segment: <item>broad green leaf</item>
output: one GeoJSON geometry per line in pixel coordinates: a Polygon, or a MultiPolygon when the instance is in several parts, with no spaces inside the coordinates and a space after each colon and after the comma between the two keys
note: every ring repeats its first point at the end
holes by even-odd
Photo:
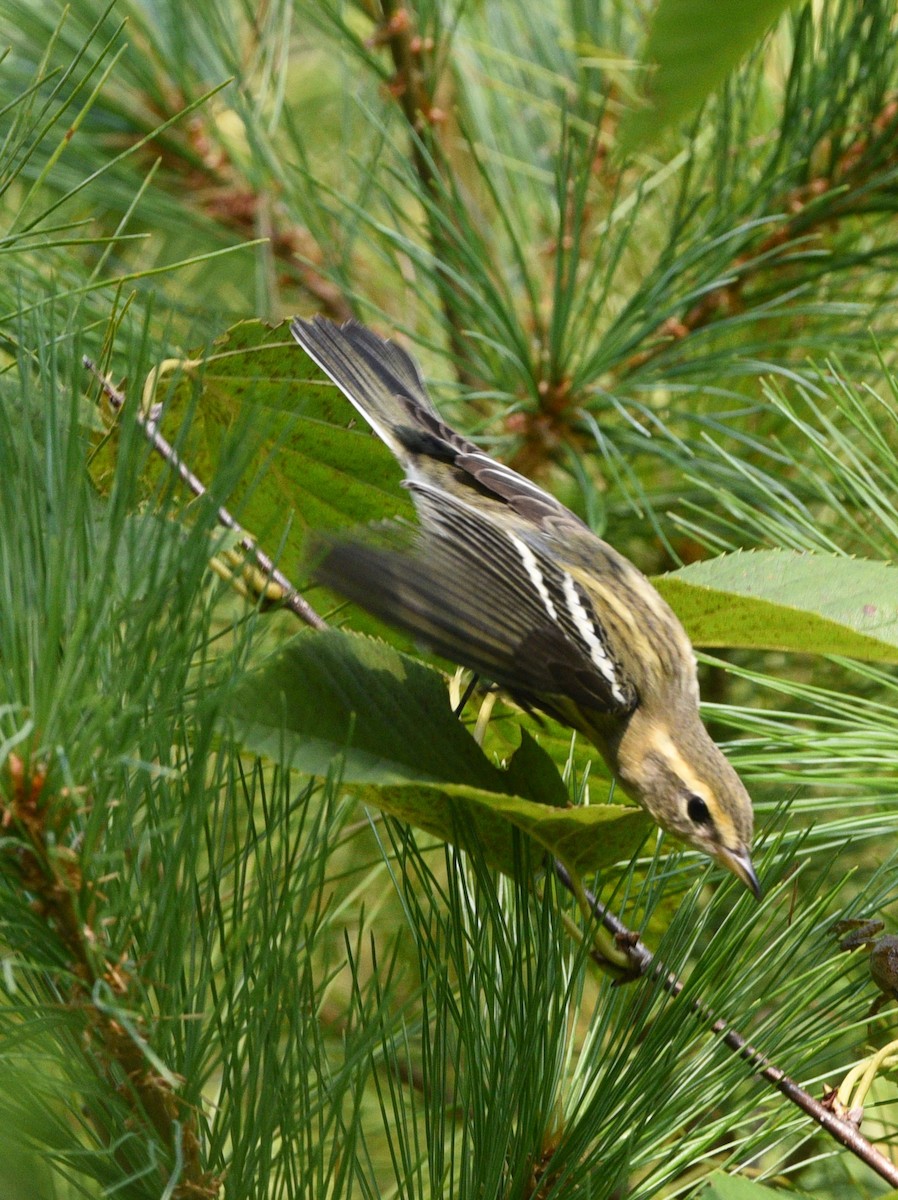
{"type": "MultiPolygon", "coordinates": [[[[239,431],[243,453],[238,482],[227,504],[235,518],[268,551],[295,586],[305,588],[306,533],[413,515],[408,492],[401,487],[402,471],[390,452],[359,418],[352,407],[296,344],[286,322],[274,328],[255,320],[233,325],[205,354],[166,363],[143,388],[143,403],[164,402],[159,428],[195,474],[207,485],[218,474],[225,449],[239,431]]],[[[112,436],[97,449],[91,464],[95,483],[104,490],[114,467],[117,440],[112,436]]],[[[151,487],[172,475],[171,467],[156,455],[149,456],[145,480],[151,487]]],[[[362,630],[380,632],[385,626],[357,608],[352,622],[362,630]]],[[[316,592],[310,599],[323,614],[342,600],[316,592]]],[[[137,403],[141,389],[134,388],[128,399],[137,403]]]]}
{"type": "Polygon", "coordinates": [[[505,773],[504,787],[511,795],[530,796],[553,806],[564,808],[568,806],[569,797],[553,760],[528,731],[522,728],[520,732],[520,744],[510,757],[505,773]]]}
{"type": "Polygon", "coordinates": [[[450,842],[464,846],[475,838],[490,865],[511,874],[516,862],[513,829],[524,832],[578,876],[630,858],[644,839],[651,822],[643,810],[604,804],[560,810],[515,796],[458,784],[445,783],[440,785],[414,785],[406,787],[362,788],[359,792],[362,801],[450,842]]]}
{"type": "MultiPolygon", "coordinates": [[[[298,347],[285,322],[274,328],[256,320],[237,323],[203,355],[167,363],[144,401],[165,401],[159,427],[205,484],[216,475],[223,448],[235,429],[246,437],[250,460],[242,472],[243,480],[230,504],[241,524],[272,551],[279,547],[287,518],[291,524],[280,552],[291,576],[300,559],[306,530],[323,530],[412,513],[412,505],[400,484],[402,473],[393,456],[357,417],[353,408],[298,347]],[[188,430],[182,428],[187,413],[193,411],[188,430]],[[265,469],[256,479],[256,467],[265,469]]],[[[94,464],[94,476],[102,483],[110,462],[108,454],[98,454],[94,464]]],[[[169,468],[154,455],[148,469],[154,480],[169,468]]]]}
{"type": "Polygon", "coordinates": [[[488,755],[501,760],[509,760],[519,747],[523,730],[533,735],[558,769],[570,759],[575,783],[581,780],[588,769],[592,792],[598,798],[604,798],[613,789],[612,776],[604,761],[585,736],[574,734],[572,730],[544,714],[526,713],[500,695],[496,699],[483,738],[483,745],[488,755]]]}
{"type": "Polygon", "coordinates": [[[514,829],[523,830],[579,874],[631,856],[644,837],[650,822],[643,810],[615,805],[569,806],[566,790],[551,759],[527,733],[505,769],[490,761],[451,710],[445,681],[436,671],[376,640],[333,630],[321,634],[305,633],[292,640],[238,688],[228,708],[244,744],[254,752],[282,758],[301,771],[322,775],[337,766],[345,783],[357,789],[364,801],[452,842],[476,835],[492,864],[508,871],[514,861],[514,829]]]}
{"type": "Polygon", "coordinates": [[[785,550],[730,553],[652,580],[677,613],[694,643],[699,646],[745,648],[837,655],[882,662],[898,662],[898,568],[882,562],[785,550]]]}
{"type": "Polygon", "coordinates": [[[622,141],[629,146],[650,141],[663,129],[688,116],[718,87],[790,4],[790,0],[661,0],[656,8],[643,57],[650,69],[645,90],[646,107],[630,112],[622,127],[622,141]]]}
{"type": "MultiPolygon", "coordinates": [[[[770,1188],[754,1180],[742,1176],[717,1173],[712,1176],[707,1187],[699,1192],[700,1200],[771,1200],[774,1196],[783,1196],[782,1190],[770,1188]]],[[[808,1194],[791,1190],[787,1193],[798,1200],[802,1200],[808,1194]]]]}
{"type": "Polygon", "coordinates": [[[488,760],[462,724],[452,714],[444,681],[437,672],[377,640],[333,630],[317,636],[305,633],[294,638],[256,671],[238,691],[232,707],[235,714],[250,713],[241,726],[252,731],[252,749],[275,757],[283,752],[292,765],[311,774],[325,774],[336,757],[347,751],[341,774],[347,782],[379,785],[408,784],[416,782],[455,782],[502,792],[504,774],[488,760]]]}

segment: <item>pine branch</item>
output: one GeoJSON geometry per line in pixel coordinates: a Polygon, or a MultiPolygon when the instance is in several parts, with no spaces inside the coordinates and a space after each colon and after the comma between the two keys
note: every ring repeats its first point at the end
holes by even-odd
{"type": "Polygon", "coordinates": [[[394,0],[380,0],[383,18],[382,24],[370,40],[372,45],[386,44],[390,50],[395,73],[389,89],[398,102],[409,130],[409,152],[422,192],[428,199],[425,208],[436,283],[448,332],[450,349],[460,384],[473,389],[477,383],[471,370],[469,348],[464,332],[456,284],[440,264],[445,257],[446,241],[443,225],[455,226],[456,219],[450,206],[444,203],[449,194],[442,184],[438,164],[441,160],[441,149],[433,131],[446,120],[446,113],[437,106],[427,87],[426,56],[433,53],[433,43],[416,33],[413,9],[410,3],[398,3],[394,0]]]}
{"type": "MultiPolygon", "coordinates": [[[[68,1009],[82,1014],[85,1040],[96,1052],[87,1056],[100,1071],[109,1090],[125,1097],[135,1122],[148,1122],[172,1161],[181,1161],[181,1175],[172,1200],[214,1200],[219,1194],[223,1179],[202,1169],[195,1111],[178,1096],[178,1079],[151,1053],[143,1019],[130,1011],[128,1000],[134,984],[124,961],[109,961],[103,947],[103,934],[82,911],[85,892],[90,913],[96,881],[82,876],[76,857],[66,854],[67,827],[73,799],[67,795],[48,795],[46,771],[39,765],[29,765],[16,754],[9,754],[6,766],[8,785],[0,794],[0,829],[17,832],[19,838],[3,837],[2,857],[17,874],[24,892],[34,897],[33,904],[69,959],[67,972],[56,974],[56,984],[68,1009]]],[[[125,1178],[131,1175],[134,1166],[117,1130],[109,1128],[99,1106],[88,1105],[85,1110],[105,1145],[111,1150],[125,1178]]]]}
{"type": "Polygon", "coordinates": [[[895,174],[898,169],[898,101],[891,98],[874,120],[870,131],[860,131],[846,149],[824,170],[820,170],[807,182],[797,186],[769,205],[770,211],[790,214],[772,233],[754,239],[733,258],[729,281],[706,293],[679,318],[669,317],[656,332],[657,341],[622,362],[617,377],[626,378],[669,350],[671,344],[746,308],[745,287],[754,280],[769,280],[775,284],[776,276],[795,266],[795,253],[811,238],[816,239],[826,232],[832,239],[841,222],[880,209],[890,212],[894,206],[895,174]]]}
{"type": "Polygon", "coordinates": [[[186,172],[186,184],[189,192],[197,198],[199,210],[221,227],[250,242],[262,233],[267,237],[271,254],[281,269],[296,280],[301,288],[318,304],[321,311],[338,323],[347,321],[356,315],[352,303],[335,283],[314,264],[322,264],[325,256],[309,230],[290,220],[282,204],[241,175],[224,146],[216,146],[214,168],[208,163],[211,147],[205,124],[196,119],[189,127],[189,135],[205,153],[195,162],[168,162],[176,174],[186,172]]]}
{"type": "MultiPolygon", "coordinates": [[[[860,1132],[856,1124],[838,1114],[834,1109],[835,1091],[822,1102],[814,1098],[722,1018],[716,1017],[712,1011],[698,999],[689,1004],[690,1011],[731,1049],[747,1061],[789,1100],[814,1120],[821,1128],[893,1186],[898,1186],[898,1166],[879,1151],[860,1132]]],[[[671,997],[679,995],[685,987],[684,981],[656,960],[652,953],[635,932],[631,931],[587,889],[583,888],[582,893],[586,898],[593,915],[614,938],[618,946],[630,960],[634,979],[646,976],[658,980],[671,997]]],[[[562,884],[575,896],[581,891],[563,865],[556,860],[554,864],[555,873],[562,884]]],[[[599,965],[605,967],[606,959],[600,955],[599,965]]]]}

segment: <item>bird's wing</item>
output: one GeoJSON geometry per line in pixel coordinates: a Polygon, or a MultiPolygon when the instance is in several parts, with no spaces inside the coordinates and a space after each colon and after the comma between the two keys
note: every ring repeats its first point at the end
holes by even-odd
{"type": "Polygon", "coordinates": [[[411,480],[426,479],[445,465],[455,468],[452,482],[456,491],[469,486],[489,495],[524,520],[549,527],[564,525],[581,530],[587,528],[562,504],[530,480],[493,459],[442,421],[431,401],[415,361],[400,347],[352,320],[340,326],[319,317],[311,321],[295,319],[290,328],[299,344],[347,397],[404,466],[411,480]]]}
{"type": "Polygon", "coordinates": [[[554,711],[571,722],[561,699],[600,713],[628,713],[639,699],[584,588],[551,552],[554,538],[592,536],[584,525],[558,501],[529,480],[492,459],[442,421],[431,402],[415,362],[400,348],[353,321],[339,326],[318,317],[310,322],[295,320],[291,328],[299,344],[342,391],[403,464],[423,528],[412,534],[394,526],[371,538],[322,540],[315,577],[380,617],[416,635],[436,652],[483,674],[529,706],[554,711]]]}
{"type": "Polygon", "coordinates": [[[414,532],[394,526],[382,528],[378,537],[369,539],[333,539],[323,543],[314,576],[318,579],[385,620],[406,630],[440,655],[469,667],[501,686],[527,707],[541,708],[572,722],[563,698],[594,712],[622,715],[632,711],[638,701],[637,689],[620,663],[582,585],[537,544],[451,496],[414,483],[423,528],[414,532]]]}

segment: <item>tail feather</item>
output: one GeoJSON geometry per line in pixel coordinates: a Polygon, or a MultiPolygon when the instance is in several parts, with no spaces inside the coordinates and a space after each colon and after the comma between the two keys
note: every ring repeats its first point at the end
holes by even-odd
{"type": "Polygon", "coordinates": [[[290,324],[293,336],[310,357],[343,392],[379,436],[400,460],[405,459],[405,449],[393,430],[409,425],[410,412],[418,408],[434,419],[439,420],[415,361],[395,342],[385,340],[353,320],[339,326],[320,318],[308,322],[297,318],[290,324]]]}

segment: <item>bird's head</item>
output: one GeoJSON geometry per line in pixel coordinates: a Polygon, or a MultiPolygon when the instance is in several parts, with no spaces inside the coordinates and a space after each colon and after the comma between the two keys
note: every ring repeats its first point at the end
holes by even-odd
{"type": "Polygon", "coordinates": [[[759,897],[761,889],[750,858],[753,829],[752,801],[737,773],[713,741],[697,716],[683,725],[670,726],[637,710],[615,748],[616,769],[626,790],[649,812],[661,827],[728,868],[759,897]]]}

